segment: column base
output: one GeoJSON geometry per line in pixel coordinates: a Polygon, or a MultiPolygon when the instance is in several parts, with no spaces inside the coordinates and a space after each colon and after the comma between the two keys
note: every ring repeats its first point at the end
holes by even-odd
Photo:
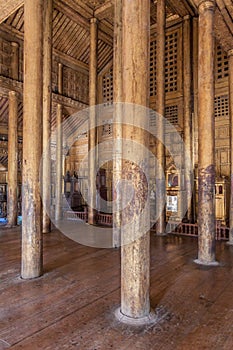
{"type": "Polygon", "coordinates": [[[139,318],[133,318],[122,314],[120,307],[115,311],[115,316],[119,322],[120,321],[122,323],[133,326],[142,326],[152,324],[158,322],[159,320],[158,316],[156,315],[154,311],[151,310],[148,316],[143,317],[139,318]]]}
{"type": "Polygon", "coordinates": [[[208,262],[198,259],[196,259],[195,258],[194,263],[201,265],[208,266],[218,266],[220,265],[219,262],[216,261],[208,262]]]}
{"type": "Polygon", "coordinates": [[[11,224],[7,223],[5,226],[5,228],[12,228],[17,227],[17,224],[11,224]]]}

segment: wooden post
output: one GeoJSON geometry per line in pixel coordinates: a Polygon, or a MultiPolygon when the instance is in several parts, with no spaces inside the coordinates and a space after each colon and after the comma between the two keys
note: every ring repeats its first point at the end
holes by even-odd
{"type": "MultiPolygon", "coordinates": [[[[149,283],[150,257],[149,246],[150,246],[149,225],[149,208],[147,214],[138,226],[132,220],[131,214],[134,210],[133,203],[130,213],[123,210],[122,215],[122,219],[124,222],[128,220],[133,224],[128,227],[124,226],[124,233],[122,230],[121,245],[122,243],[121,254],[121,306],[119,319],[123,322],[135,324],[141,323],[142,324],[149,322],[150,318],[149,283]],[[147,231],[138,235],[142,230],[147,231]],[[125,239],[130,242],[125,244],[125,239]]],[[[138,0],[132,1],[122,0],[122,59],[124,63],[122,66],[123,86],[123,101],[126,103],[134,103],[134,108],[131,109],[132,116],[137,119],[137,108],[135,105],[148,106],[149,102],[149,86],[148,82],[149,52],[150,20],[150,0],[138,0]]],[[[144,146],[140,150],[142,159],[146,161],[145,148],[149,148],[149,135],[139,128],[134,128],[131,134],[131,139],[139,142],[144,146]]],[[[140,198],[145,197],[141,189],[145,183],[141,183],[141,187],[136,189],[140,198]]],[[[129,168],[129,175],[139,175],[135,167],[129,168]]],[[[143,115],[145,124],[148,119],[148,115],[143,115]]]]}
{"type": "Polygon", "coordinates": [[[215,145],[214,106],[214,25],[214,2],[208,0],[200,3],[199,8],[199,42],[198,65],[199,69],[198,76],[198,101],[199,105],[198,122],[198,160],[199,162],[198,175],[198,258],[195,262],[206,265],[216,265],[215,256],[215,200],[214,196],[215,186],[215,145]]]}
{"type": "Polygon", "coordinates": [[[43,214],[42,227],[43,233],[49,233],[51,230],[51,223],[49,215],[50,210],[51,194],[51,152],[50,148],[51,118],[51,105],[52,85],[51,86],[52,73],[52,20],[53,0],[45,0],[44,7],[44,23],[43,27],[44,31],[43,44],[43,185],[42,183],[43,189],[43,205],[44,203],[43,214]]]}
{"type": "Polygon", "coordinates": [[[18,137],[17,133],[18,121],[18,106],[17,95],[15,91],[9,91],[9,107],[8,130],[8,180],[7,203],[7,212],[8,226],[11,227],[17,225],[17,216],[18,212],[17,199],[17,183],[18,161],[18,137]]]}
{"type": "Polygon", "coordinates": [[[113,102],[114,100],[113,133],[114,146],[113,153],[113,187],[115,195],[113,208],[113,247],[120,247],[121,227],[121,190],[119,185],[121,180],[122,166],[122,104],[121,106],[122,98],[122,0],[115,0],[115,7],[114,11],[115,15],[114,20],[114,49],[113,70],[114,78],[113,80],[114,84],[113,93],[114,91],[113,102]]]}
{"type": "Polygon", "coordinates": [[[97,102],[97,19],[92,17],[90,24],[90,58],[89,81],[89,105],[90,109],[89,114],[89,122],[88,145],[88,170],[89,174],[88,179],[88,217],[88,224],[95,224],[96,220],[96,157],[96,153],[95,149],[97,140],[96,119],[96,113],[95,106],[97,102]]]}
{"type": "Polygon", "coordinates": [[[40,193],[39,169],[42,153],[42,80],[43,48],[42,41],[42,37],[43,0],[25,0],[24,4],[24,96],[23,141],[23,165],[22,198],[22,267],[21,274],[24,279],[39,277],[42,273],[42,234],[41,219],[42,213],[40,193]]]}
{"type": "MultiPolygon", "coordinates": [[[[192,52],[193,58],[192,62],[193,80],[193,105],[194,111],[192,123],[192,129],[193,149],[193,165],[195,178],[197,174],[195,172],[195,167],[198,163],[198,18],[193,18],[192,43],[193,41],[192,52]]],[[[197,217],[198,213],[197,212],[196,195],[194,195],[193,198],[193,221],[196,222],[197,217]]],[[[196,187],[195,190],[196,192],[196,187]]]]}
{"type": "Polygon", "coordinates": [[[62,105],[58,103],[57,108],[57,117],[56,122],[57,120],[56,129],[56,192],[55,199],[56,197],[55,214],[55,220],[60,220],[62,217],[62,105]]]}
{"type": "Polygon", "coordinates": [[[157,39],[156,41],[157,45],[156,56],[156,85],[157,89],[156,94],[156,111],[162,118],[158,118],[157,132],[158,138],[157,148],[156,155],[158,162],[160,165],[156,171],[156,216],[157,220],[156,227],[156,235],[165,235],[165,221],[166,217],[165,206],[166,191],[165,186],[165,145],[165,127],[163,118],[165,117],[165,35],[166,17],[166,13],[165,0],[157,0],[157,39]]]}
{"type": "Polygon", "coordinates": [[[16,42],[11,42],[12,50],[11,66],[12,74],[12,79],[17,80],[19,79],[19,44],[16,42]]]}
{"type": "Polygon", "coordinates": [[[61,94],[63,93],[63,65],[62,63],[58,63],[58,93],[61,94]]]}
{"type": "Polygon", "coordinates": [[[229,61],[228,60],[229,68],[229,97],[230,117],[230,159],[231,185],[231,193],[230,203],[229,224],[229,229],[230,227],[229,234],[229,240],[228,244],[229,244],[233,245],[233,49],[232,49],[228,51],[228,55],[229,61]]]}
{"type": "Polygon", "coordinates": [[[190,16],[185,16],[183,24],[183,75],[184,97],[184,142],[185,148],[184,152],[185,158],[184,157],[185,173],[185,188],[186,192],[187,214],[187,218],[190,223],[193,219],[192,210],[192,205],[191,201],[192,197],[192,134],[191,130],[192,126],[191,96],[191,41],[190,20],[190,16]]]}

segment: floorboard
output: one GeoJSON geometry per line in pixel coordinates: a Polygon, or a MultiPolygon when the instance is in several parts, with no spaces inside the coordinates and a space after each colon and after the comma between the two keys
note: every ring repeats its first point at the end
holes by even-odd
{"type": "Polygon", "coordinates": [[[151,286],[150,291],[151,305],[157,314],[160,321],[153,325],[135,328],[121,324],[114,318],[114,312],[120,303],[120,250],[87,247],[79,244],[66,237],[57,230],[44,236],[44,275],[37,279],[24,281],[20,277],[20,228],[4,229],[0,229],[0,350],[9,349],[17,350],[52,349],[78,349],[82,350],[113,349],[121,350],[132,349],[148,350],[152,349],[171,350],[175,349],[186,350],[200,349],[229,350],[233,348],[233,248],[222,242],[217,242],[216,253],[220,266],[216,267],[202,267],[193,262],[197,254],[197,238],[175,236],[159,237],[151,236],[151,286]]]}

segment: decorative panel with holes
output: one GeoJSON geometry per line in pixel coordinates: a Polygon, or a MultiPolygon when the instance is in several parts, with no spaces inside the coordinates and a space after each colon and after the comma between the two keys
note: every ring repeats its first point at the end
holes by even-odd
{"type": "Polygon", "coordinates": [[[216,96],[215,99],[215,108],[214,106],[215,112],[215,117],[229,117],[229,100],[228,95],[224,95],[220,96],[216,96]]]}
{"type": "MultiPolygon", "coordinates": [[[[165,92],[169,94],[170,93],[179,92],[182,87],[182,65],[181,67],[182,59],[182,31],[181,27],[171,30],[166,33],[165,52],[165,92]]],[[[150,41],[150,96],[156,96],[156,51],[157,47],[156,42],[156,38],[150,41]]]]}
{"type": "Polygon", "coordinates": [[[173,31],[175,32],[168,33],[166,36],[165,53],[165,92],[173,92],[178,90],[178,63],[177,65],[178,59],[178,31],[173,31]]]}
{"type": "Polygon", "coordinates": [[[171,106],[166,106],[165,111],[165,116],[169,122],[173,125],[178,125],[179,120],[178,115],[178,105],[169,105],[171,106]]]}
{"type": "Polygon", "coordinates": [[[217,81],[225,78],[228,77],[228,59],[227,55],[219,45],[216,46],[215,59],[215,80],[217,81]]]}
{"type": "Polygon", "coordinates": [[[150,96],[156,96],[156,40],[154,40],[150,42],[150,96]]]}
{"type": "Polygon", "coordinates": [[[166,103],[165,112],[165,116],[168,121],[177,129],[182,129],[183,125],[183,100],[184,99],[180,98],[175,100],[170,100],[170,101],[166,103]]]}
{"type": "Polygon", "coordinates": [[[102,79],[102,102],[105,106],[110,105],[113,103],[113,67],[111,67],[103,74],[102,79]]]}
{"type": "Polygon", "coordinates": [[[72,98],[81,102],[88,103],[89,97],[89,80],[88,75],[79,71],[77,71],[69,67],[65,66],[64,65],[63,72],[63,92],[65,96],[72,98]]]}

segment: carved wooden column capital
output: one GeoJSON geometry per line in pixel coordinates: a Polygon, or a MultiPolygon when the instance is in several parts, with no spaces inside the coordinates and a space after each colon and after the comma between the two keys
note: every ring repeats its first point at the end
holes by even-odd
{"type": "Polygon", "coordinates": [[[203,0],[199,2],[198,6],[198,10],[199,14],[205,12],[207,10],[209,10],[214,11],[215,9],[215,1],[213,0],[203,0]]]}

